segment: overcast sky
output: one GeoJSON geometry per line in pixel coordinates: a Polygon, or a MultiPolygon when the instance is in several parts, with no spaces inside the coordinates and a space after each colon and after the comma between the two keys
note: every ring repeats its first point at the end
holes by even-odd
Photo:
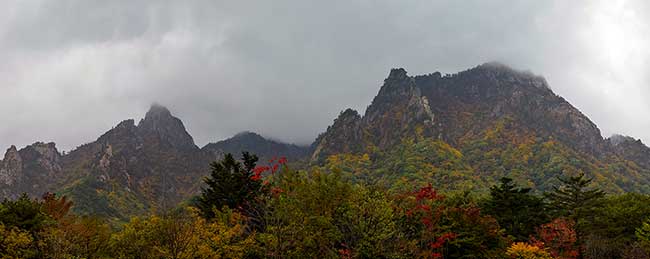
{"type": "Polygon", "coordinates": [[[364,112],[392,67],[403,67],[412,75],[435,72],[452,73],[490,61],[497,61],[544,76],[552,88],[593,120],[606,135],[621,133],[650,141],[650,5],[647,0],[629,1],[608,0],[604,1],[462,1],[407,0],[253,1],[119,1],[61,0],[53,1],[7,0],[0,11],[0,149],[13,144],[21,146],[37,141],[55,141],[63,151],[91,141],[122,120],[132,118],[139,120],[154,101],[164,105],[183,121],[199,146],[228,137],[240,131],[251,130],[273,138],[296,143],[309,143],[330,124],[340,111],[348,107],[364,112]]]}

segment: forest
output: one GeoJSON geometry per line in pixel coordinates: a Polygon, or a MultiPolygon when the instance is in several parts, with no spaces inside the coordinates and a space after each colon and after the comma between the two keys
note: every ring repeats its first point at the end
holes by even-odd
{"type": "Polygon", "coordinates": [[[510,178],[503,178],[486,192],[445,192],[434,189],[432,184],[404,187],[402,191],[353,180],[339,169],[314,168],[307,170],[292,170],[284,157],[261,163],[255,155],[244,152],[239,160],[229,153],[220,161],[213,162],[200,194],[177,207],[159,208],[147,215],[132,218],[127,222],[115,222],[90,215],[76,215],[71,211],[75,203],[64,196],[48,193],[38,200],[25,195],[15,200],[4,199],[0,205],[0,258],[301,258],[554,258],[559,259],[582,258],[648,258],[650,247],[650,195],[634,193],[609,194],[593,186],[592,179],[583,174],[558,176],[558,185],[543,193],[537,193],[528,188],[521,187],[510,178]]]}

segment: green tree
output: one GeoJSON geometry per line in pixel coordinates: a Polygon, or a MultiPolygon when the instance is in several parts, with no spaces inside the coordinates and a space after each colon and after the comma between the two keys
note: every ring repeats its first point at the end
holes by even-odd
{"type": "Polygon", "coordinates": [[[7,227],[14,227],[34,233],[42,229],[47,224],[50,219],[42,210],[42,205],[38,200],[29,198],[26,194],[22,194],[18,199],[14,200],[5,199],[0,205],[0,223],[4,224],[7,227]]]}
{"type": "Polygon", "coordinates": [[[398,234],[397,228],[395,220],[396,217],[392,202],[386,198],[385,194],[378,190],[370,190],[361,186],[355,186],[353,192],[344,204],[336,210],[336,225],[341,232],[343,237],[341,243],[345,245],[343,251],[348,248],[351,256],[355,258],[384,258],[395,253],[395,241],[398,234]]]}
{"type": "Polygon", "coordinates": [[[638,240],[644,244],[646,245],[650,245],[650,217],[649,219],[645,220],[640,227],[636,229],[635,234],[638,240]]]}
{"type": "Polygon", "coordinates": [[[500,185],[496,185],[490,188],[490,199],[484,203],[483,209],[486,214],[492,215],[505,230],[508,235],[512,236],[518,241],[525,241],[535,232],[535,228],[547,222],[549,217],[546,212],[546,207],[542,198],[532,194],[530,188],[518,188],[515,184],[512,179],[504,177],[501,181],[500,185]]]}
{"type": "Polygon", "coordinates": [[[290,171],[286,170],[279,174],[274,187],[274,196],[269,202],[269,208],[265,217],[265,230],[259,239],[262,244],[265,256],[273,258],[334,258],[338,256],[338,250],[343,242],[343,234],[337,223],[340,219],[335,219],[335,216],[346,217],[346,205],[353,193],[353,188],[351,184],[341,181],[340,173],[323,173],[317,172],[313,173],[290,171]]]}
{"type": "MultiPolygon", "coordinates": [[[[605,193],[599,189],[589,187],[593,179],[586,177],[584,173],[566,178],[559,178],[562,184],[559,186],[554,186],[553,191],[549,193],[545,193],[546,198],[549,200],[551,208],[553,209],[557,216],[566,217],[576,223],[576,244],[582,248],[586,231],[589,225],[593,223],[597,208],[602,204],[602,200],[605,195],[605,193]]],[[[579,258],[583,258],[583,252],[581,248],[579,251],[579,258]]]]}
{"type": "Polygon", "coordinates": [[[235,160],[232,154],[226,154],[222,160],[211,164],[211,175],[203,180],[207,186],[202,191],[195,203],[195,207],[199,209],[202,216],[207,219],[215,218],[215,209],[221,209],[225,207],[238,210],[247,216],[248,210],[254,207],[253,200],[259,195],[262,186],[260,180],[254,178],[258,157],[247,152],[242,152],[242,158],[243,164],[235,160]]]}
{"type": "Polygon", "coordinates": [[[242,258],[247,252],[256,250],[253,236],[245,234],[242,216],[238,213],[226,208],[222,211],[217,211],[214,218],[209,221],[197,215],[192,211],[180,211],[167,214],[133,218],[118,232],[113,235],[110,241],[112,258],[175,259],[242,258]]]}
{"type": "Polygon", "coordinates": [[[558,178],[562,185],[553,187],[553,191],[544,194],[549,201],[551,209],[559,216],[570,218],[576,222],[589,220],[593,219],[596,210],[600,205],[605,194],[604,192],[597,188],[590,188],[589,186],[593,179],[587,178],[584,173],[579,174],[579,175],[566,178],[558,178]]]}
{"type": "Polygon", "coordinates": [[[636,239],[635,232],[636,228],[642,225],[650,213],[650,196],[645,194],[630,193],[619,195],[609,195],[603,199],[595,213],[594,219],[586,228],[585,246],[587,254],[591,258],[616,258],[629,249],[636,239]]]}

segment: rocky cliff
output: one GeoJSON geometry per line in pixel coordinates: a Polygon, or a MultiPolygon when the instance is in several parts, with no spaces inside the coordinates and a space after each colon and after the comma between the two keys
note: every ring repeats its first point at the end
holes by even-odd
{"type": "Polygon", "coordinates": [[[102,215],[119,219],[152,211],[170,208],[199,192],[203,177],[208,176],[210,162],[219,159],[226,153],[232,153],[239,156],[243,150],[258,153],[265,159],[276,156],[285,156],[291,159],[300,159],[308,155],[310,148],[292,145],[266,139],[257,134],[248,132],[237,135],[229,139],[210,144],[201,149],[196,146],[191,135],[187,132],[181,120],[177,118],[166,108],[160,105],[154,104],[142,119],[136,125],[134,119],[124,120],[92,142],[83,145],[64,155],[60,154],[53,143],[36,143],[19,150],[13,146],[8,149],[0,163],[0,197],[15,198],[24,192],[36,198],[47,192],[58,192],[69,196],[75,204],[74,209],[83,214],[102,215]]]}
{"type": "MultiPolygon", "coordinates": [[[[551,90],[545,79],[529,72],[519,71],[498,63],[488,63],[451,75],[436,73],[409,77],[404,69],[392,69],[363,117],[353,110],[343,111],[330,127],[317,138],[313,146],[312,163],[323,165],[328,157],[343,153],[357,155],[366,154],[375,159],[371,164],[375,165],[391,160],[390,153],[405,148],[405,140],[417,147],[426,141],[437,141],[425,148],[443,147],[447,145],[460,155],[461,167],[445,171],[451,176],[470,167],[465,173],[489,182],[504,176],[511,176],[540,189],[544,189],[554,182],[555,176],[585,172],[599,179],[606,189],[612,191],[635,190],[650,191],[645,185],[650,179],[650,149],[638,141],[626,139],[615,145],[602,137],[599,128],[581,112],[551,90]]],[[[400,174],[401,168],[392,169],[386,174],[400,174]]],[[[414,168],[439,167],[433,164],[421,165],[414,168]]],[[[380,166],[373,171],[386,170],[380,166]]],[[[341,157],[333,161],[347,161],[341,157]]],[[[413,166],[403,162],[401,166],[413,166]]]]}

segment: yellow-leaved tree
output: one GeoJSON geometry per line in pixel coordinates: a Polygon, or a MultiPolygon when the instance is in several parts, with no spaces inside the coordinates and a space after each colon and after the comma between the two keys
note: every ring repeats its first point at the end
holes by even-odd
{"type": "Polygon", "coordinates": [[[517,259],[554,259],[547,251],[540,247],[521,242],[516,242],[511,245],[508,249],[506,253],[510,258],[517,259]]]}
{"type": "Polygon", "coordinates": [[[15,228],[8,228],[1,224],[0,225],[0,259],[13,259],[28,258],[33,255],[34,251],[32,249],[33,239],[29,232],[15,228]]]}

